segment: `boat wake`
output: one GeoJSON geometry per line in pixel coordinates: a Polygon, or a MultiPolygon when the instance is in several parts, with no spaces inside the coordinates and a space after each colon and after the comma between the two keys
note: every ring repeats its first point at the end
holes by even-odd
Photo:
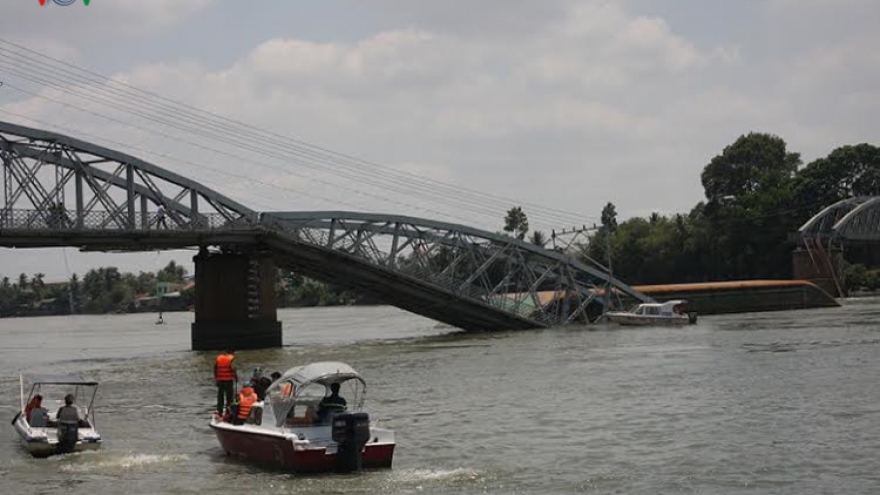
{"type": "Polygon", "coordinates": [[[83,473],[99,471],[110,471],[118,469],[134,469],[146,466],[159,464],[179,462],[190,458],[186,455],[173,454],[163,455],[141,454],[130,454],[118,458],[96,461],[88,461],[81,463],[71,464],[67,464],[61,467],[61,471],[73,473],[83,473]]]}
{"type": "Polygon", "coordinates": [[[449,470],[437,469],[412,469],[395,471],[389,475],[395,482],[404,483],[435,482],[473,482],[482,480],[483,476],[478,472],[472,469],[464,468],[458,468],[449,470]]]}

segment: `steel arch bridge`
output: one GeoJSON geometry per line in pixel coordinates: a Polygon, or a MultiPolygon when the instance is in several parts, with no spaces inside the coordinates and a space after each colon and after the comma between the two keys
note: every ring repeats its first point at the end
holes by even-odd
{"type": "Polygon", "coordinates": [[[239,252],[259,252],[307,276],[366,293],[377,300],[468,330],[489,330],[535,328],[587,321],[588,306],[599,304],[608,286],[618,293],[644,302],[651,299],[611,276],[600,264],[585,263],[566,253],[544,249],[510,237],[464,226],[405,216],[334,211],[324,212],[257,212],[197,182],[127,154],[56,133],[0,122],[0,154],[3,188],[0,210],[0,247],[39,247],[68,246],[91,250],[150,250],[208,246],[239,252]]]}
{"type": "Polygon", "coordinates": [[[825,208],[810,219],[798,229],[798,235],[806,242],[824,240],[829,242],[838,241],[880,241],[880,196],[871,196],[844,199],[825,208]]]}
{"type": "Polygon", "coordinates": [[[801,226],[795,236],[798,243],[802,242],[817,273],[825,272],[832,281],[837,294],[844,295],[842,279],[840,254],[844,243],[868,243],[880,241],[880,197],[860,197],[846,198],[824,208],[801,226]]]}

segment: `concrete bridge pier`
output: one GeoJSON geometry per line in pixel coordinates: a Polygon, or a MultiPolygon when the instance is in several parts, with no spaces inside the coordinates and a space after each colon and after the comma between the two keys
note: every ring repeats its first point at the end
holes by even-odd
{"type": "Polygon", "coordinates": [[[195,306],[195,320],[191,328],[191,344],[193,350],[254,349],[277,347],[282,346],[282,329],[277,317],[274,289],[275,265],[272,259],[266,255],[258,253],[211,253],[203,249],[194,257],[196,289],[195,306]]]}

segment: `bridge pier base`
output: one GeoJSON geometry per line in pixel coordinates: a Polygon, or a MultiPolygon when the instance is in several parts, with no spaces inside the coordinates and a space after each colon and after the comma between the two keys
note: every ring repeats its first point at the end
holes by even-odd
{"type": "Polygon", "coordinates": [[[257,253],[211,253],[203,250],[194,257],[196,289],[195,308],[195,321],[191,327],[191,344],[193,350],[254,349],[277,347],[282,346],[282,328],[277,316],[274,288],[275,265],[271,258],[257,253]]]}

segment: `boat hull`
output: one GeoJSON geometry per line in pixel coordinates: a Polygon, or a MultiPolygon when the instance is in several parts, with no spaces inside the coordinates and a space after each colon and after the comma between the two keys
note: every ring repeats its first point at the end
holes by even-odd
{"type": "MultiPolygon", "coordinates": [[[[252,462],[274,467],[286,471],[302,473],[331,472],[337,470],[338,462],[335,443],[324,447],[315,447],[303,448],[295,445],[293,437],[275,432],[263,432],[256,429],[225,424],[210,423],[212,428],[226,454],[252,462]]],[[[365,469],[391,468],[395,444],[374,442],[366,445],[363,451],[362,464],[365,469]]]]}
{"type": "Polygon", "coordinates": [[[683,326],[692,323],[691,319],[686,315],[681,315],[681,317],[657,317],[637,315],[617,313],[607,313],[606,318],[612,322],[627,326],[683,326]]]}
{"type": "MultiPolygon", "coordinates": [[[[15,429],[19,436],[24,447],[32,456],[43,458],[58,454],[57,430],[54,428],[32,428],[28,426],[24,419],[19,416],[14,424],[15,429]]],[[[81,428],[79,431],[79,439],[74,447],[74,452],[82,452],[99,450],[102,445],[102,441],[99,435],[93,430],[89,428],[81,428]]]]}

